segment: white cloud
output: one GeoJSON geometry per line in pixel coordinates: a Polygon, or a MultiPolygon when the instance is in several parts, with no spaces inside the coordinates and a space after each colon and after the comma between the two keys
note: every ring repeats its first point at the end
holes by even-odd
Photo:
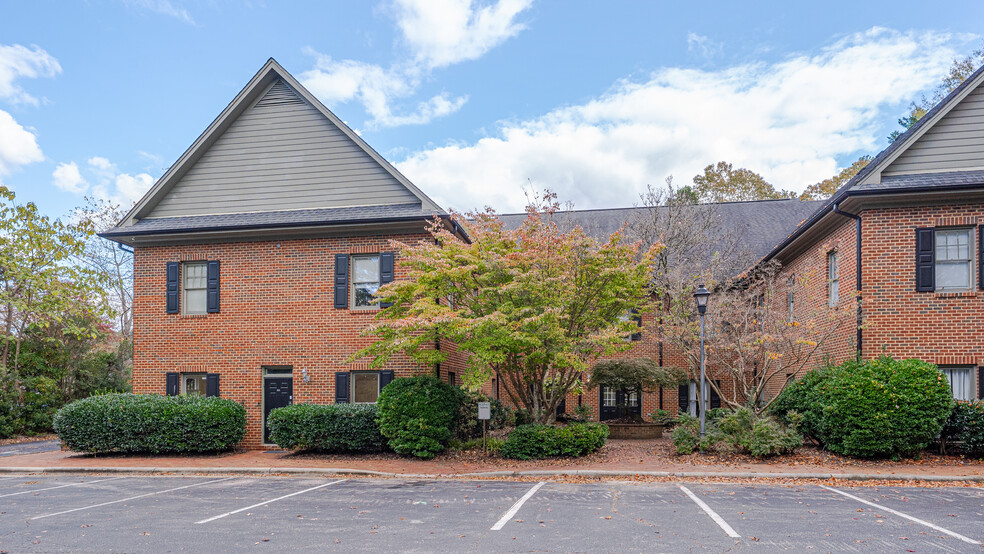
{"type": "Polygon", "coordinates": [[[875,28],[841,39],[814,54],[799,54],[775,63],[754,63],[713,71],[673,68],[660,69],[641,81],[622,80],[601,97],[582,105],[560,108],[530,121],[502,123],[497,133],[472,144],[452,144],[415,153],[396,166],[444,205],[465,209],[490,205],[501,210],[521,210],[525,201],[520,188],[531,180],[536,187],[549,187],[582,208],[631,205],[647,183],[659,184],[669,174],[686,183],[706,165],[723,159],[759,172],[778,187],[799,190],[836,172],[837,158],[859,151],[874,152],[886,145],[878,125],[894,118],[908,101],[937,82],[955,55],[949,34],[907,33],[875,28]]]}
{"type": "Polygon", "coordinates": [[[397,114],[398,102],[414,95],[433,70],[460,62],[476,59],[525,28],[514,19],[531,5],[532,0],[502,0],[486,5],[467,0],[397,0],[394,4],[397,23],[410,56],[388,67],[352,60],[338,60],[309,48],[305,51],[316,58],[314,68],[300,74],[300,79],[311,92],[329,106],[350,101],[361,102],[372,119],[366,124],[370,127],[389,127],[414,124],[424,124],[435,118],[446,116],[458,111],[467,101],[467,94],[454,97],[444,92],[418,104],[409,113],[397,114]]]}
{"type": "Polygon", "coordinates": [[[487,52],[525,29],[524,25],[516,21],[517,17],[532,5],[532,0],[502,0],[486,5],[470,0],[395,0],[397,22],[406,43],[415,54],[416,60],[423,66],[431,69],[448,66],[463,61],[478,59],[487,52]]]}
{"type": "Polygon", "coordinates": [[[176,18],[191,25],[195,25],[195,21],[187,10],[177,6],[168,0],[124,0],[124,4],[128,6],[147,10],[164,15],[176,18]]]}
{"type": "Polygon", "coordinates": [[[709,59],[714,57],[723,51],[723,44],[719,42],[714,41],[708,37],[692,32],[688,32],[687,39],[688,51],[697,52],[703,57],[709,59]]]}
{"type": "Polygon", "coordinates": [[[86,192],[88,188],[88,183],[81,175],[78,165],[74,162],[60,163],[53,172],[52,177],[54,186],[61,190],[75,194],[82,194],[86,192]]]}
{"type": "Polygon", "coordinates": [[[34,134],[16,122],[10,114],[0,109],[0,176],[8,174],[19,166],[42,161],[44,157],[34,134]]]}
{"type": "Polygon", "coordinates": [[[122,206],[129,206],[137,202],[151,187],[154,184],[155,180],[152,176],[146,173],[142,173],[135,175],[131,175],[123,173],[116,176],[115,181],[116,197],[122,206]]]}
{"type": "Polygon", "coordinates": [[[17,104],[28,104],[38,106],[39,100],[25,91],[15,83],[20,78],[26,78],[53,77],[61,72],[62,68],[56,59],[36,45],[31,48],[15,44],[13,45],[0,45],[0,99],[17,104]]]}

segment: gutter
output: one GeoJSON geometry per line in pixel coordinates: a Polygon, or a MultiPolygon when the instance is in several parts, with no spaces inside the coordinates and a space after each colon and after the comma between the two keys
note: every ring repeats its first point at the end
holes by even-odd
{"type": "Polygon", "coordinates": [[[839,202],[835,202],[832,206],[832,212],[855,220],[856,226],[856,297],[857,305],[856,338],[857,358],[861,360],[863,349],[863,339],[862,324],[863,320],[862,305],[862,299],[861,295],[862,291],[862,223],[859,215],[846,212],[840,210],[839,202]]]}

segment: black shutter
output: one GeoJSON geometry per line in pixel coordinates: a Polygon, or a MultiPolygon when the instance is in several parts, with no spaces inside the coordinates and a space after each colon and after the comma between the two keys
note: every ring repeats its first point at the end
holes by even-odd
{"type": "Polygon", "coordinates": [[[177,396],[180,391],[180,377],[179,373],[173,372],[167,372],[166,375],[166,395],[171,396],[177,396]]]}
{"type": "Polygon", "coordinates": [[[219,389],[219,374],[210,373],[206,375],[206,396],[212,397],[216,397],[220,396],[219,389]]]}
{"type": "MultiPolygon", "coordinates": [[[[380,254],[380,284],[384,285],[393,281],[394,279],[394,252],[384,252],[380,254]]],[[[380,308],[387,308],[393,305],[391,303],[380,303],[380,308]]]]}
{"type": "Polygon", "coordinates": [[[350,376],[349,372],[335,372],[335,404],[345,403],[349,403],[349,383],[350,376]]]}
{"type": "Polygon", "coordinates": [[[980,289],[984,290],[984,226],[980,226],[979,229],[978,245],[979,249],[979,259],[978,257],[979,269],[978,273],[979,279],[979,285],[980,289]]]}
{"type": "Polygon", "coordinates": [[[683,384],[678,387],[679,407],[679,415],[689,414],[689,384],[683,384]]]}
{"type": "MultiPolygon", "coordinates": [[[[348,278],[349,254],[335,254],[334,281],[334,307],[337,309],[344,309],[348,308],[348,278]]],[[[347,396],[345,401],[347,402],[347,396]]]]}
{"type": "MultiPolygon", "coordinates": [[[[642,328],[642,317],[638,310],[634,309],[631,312],[631,320],[636,322],[638,328],[642,328]]],[[[641,340],[642,334],[641,332],[637,332],[630,335],[630,341],[637,341],[641,340]]]]}
{"type": "Polygon", "coordinates": [[[933,228],[916,228],[916,291],[935,291],[935,232],[933,228]]]}
{"type": "Polygon", "coordinates": [[[167,262],[166,269],[166,313],[170,314],[179,312],[179,262],[167,262]]]}
{"type": "Polygon", "coordinates": [[[984,366],[978,367],[978,399],[984,399],[984,366]]]}
{"type": "Polygon", "coordinates": [[[386,385],[393,381],[394,377],[394,371],[390,370],[384,370],[379,372],[379,387],[380,393],[386,385]]]}
{"type": "MultiPolygon", "coordinates": [[[[714,387],[708,383],[710,390],[710,409],[714,409],[721,408],[722,404],[721,399],[714,387]]],[[[720,381],[716,379],[715,384],[720,388],[720,381]]]]}
{"type": "Polygon", "coordinates": [[[207,313],[219,313],[220,300],[219,295],[220,271],[220,261],[208,261],[207,266],[207,313]]]}

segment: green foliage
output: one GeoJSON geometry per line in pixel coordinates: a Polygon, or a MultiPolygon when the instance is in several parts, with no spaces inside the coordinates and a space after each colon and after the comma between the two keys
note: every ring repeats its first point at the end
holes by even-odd
{"type": "Polygon", "coordinates": [[[648,415],[649,419],[654,423],[660,424],[666,426],[672,425],[675,421],[675,418],[668,410],[658,409],[648,415]]]}
{"type": "Polygon", "coordinates": [[[586,404],[582,404],[575,407],[567,416],[568,420],[574,422],[586,422],[591,420],[593,416],[592,407],[586,404]]]}
{"type": "Polygon", "coordinates": [[[432,348],[437,337],[454,342],[460,351],[468,354],[469,365],[463,375],[466,385],[481,383],[496,375],[501,383],[509,383],[516,404],[531,413],[535,422],[550,422],[560,401],[579,386],[581,373],[589,369],[592,359],[632,347],[623,338],[637,329],[633,322],[619,319],[627,312],[641,307],[647,300],[653,254],[659,247],[641,253],[639,244],[625,239],[620,231],[600,242],[579,227],[566,225],[555,215],[560,208],[555,195],[548,192],[527,208],[528,217],[518,229],[507,229],[494,213],[452,214],[454,222],[464,228],[470,240],[466,240],[438,220],[431,227],[432,240],[399,245],[402,266],[407,270],[406,278],[379,288],[379,300],[390,304],[363,333],[379,338],[351,358],[370,358],[378,366],[394,355],[403,354],[426,366],[445,361],[449,351],[432,348]]]}
{"type": "Polygon", "coordinates": [[[843,169],[832,177],[811,185],[799,196],[800,200],[822,200],[831,197],[837,189],[846,183],[861,171],[873,158],[869,155],[863,155],[851,165],[843,169]]]}
{"type": "Polygon", "coordinates": [[[458,394],[454,388],[433,376],[423,375],[410,378],[397,378],[382,389],[377,402],[378,410],[377,420],[382,435],[387,438],[389,447],[399,454],[410,454],[422,458],[430,458],[444,450],[456,426],[459,409],[458,394]]]}
{"type": "Polygon", "coordinates": [[[304,450],[334,452],[362,452],[383,450],[385,440],[376,421],[377,413],[377,405],[349,404],[317,405],[313,404],[298,404],[272,410],[267,420],[270,431],[271,440],[280,447],[289,450],[304,450]]]}
{"type": "Polygon", "coordinates": [[[502,457],[526,460],[558,456],[569,457],[580,457],[595,451],[603,446],[609,434],[608,426],[597,423],[572,423],[563,427],[538,424],[521,425],[512,431],[499,451],[502,457]]]}
{"type": "Polygon", "coordinates": [[[460,388],[456,388],[459,404],[459,412],[454,435],[457,439],[464,440],[483,436],[483,421],[478,419],[478,402],[489,402],[491,410],[491,419],[487,421],[487,429],[491,431],[505,427],[510,419],[510,411],[508,407],[503,406],[502,402],[491,398],[477,391],[470,391],[460,388]]]}
{"type": "Polygon", "coordinates": [[[142,395],[125,393],[95,396],[74,402],[59,410],[54,419],[54,429],[63,443],[74,451],[90,453],[190,453],[224,451],[235,447],[245,435],[246,411],[242,405],[231,400],[214,397],[142,395]]]}
{"type": "Polygon", "coordinates": [[[793,193],[786,191],[778,191],[760,175],[750,170],[742,168],[734,169],[731,163],[722,161],[715,164],[706,166],[702,173],[693,178],[693,189],[702,202],[725,202],[788,198],[795,197],[793,193]]]}
{"type": "Polygon", "coordinates": [[[896,360],[886,356],[868,361],[848,361],[838,366],[808,373],[802,380],[787,388],[774,407],[774,413],[783,414],[793,411],[803,414],[801,428],[805,434],[816,437],[825,447],[836,453],[858,457],[894,457],[915,455],[937,437],[951,412],[953,403],[951,390],[945,378],[935,365],[915,359],[896,360]]]}
{"type": "Polygon", "coordinates": [[[978,457],[984,456],[984,401],[976,401],[974,402],[960,402],[956,403],[950,416],[944,425],[940,437],[940,441],[944,453],[962,453],[969,456],[978,457]]]}
{"type": "Polygon", "coordinates": [[[679,454],[689,454],[701,446],[704,450],[717,449],[733,449],[760,458],[792,452],[802,446],[802,437],[793,426],[788,426],[768,416],[759,415],[747,408],[728,412],[716,419],[709,419],[706,423],[706,435],[701,441],[699,419],[683,415],[671,434],[675,448],[679,454]]]}
{"type": "MultiPolygon", "coordinates": [[[[588,388],[608,387],[625,392],[623,398],[627,399],[630,395],[635,394],[640,398],[643,392],[654,391],[661,387],[673,389],[687,380],[687,374],[684,370],[674,367],[661,367],[653,360],[649,358],[630,358],[603,361],[596,364],[591,368],[591,374],[588,388]]],[[[621,418],[627,412],[627,406],[624,402],[617,407],[621,418]]]]}

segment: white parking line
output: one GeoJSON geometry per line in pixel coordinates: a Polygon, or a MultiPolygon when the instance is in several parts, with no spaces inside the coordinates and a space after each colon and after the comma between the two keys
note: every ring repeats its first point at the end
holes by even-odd
{"type": "Polygon", "coordinates": [[[217,520],[231,515],[262,506],[284,499],[322,488],[345,481],[345,478],[303,490],[286,495],[249,506],[199,521],[195,522],[197,524],[202,524],[217,520]]]}
{"type": "Polygon", "coordinates": [[[940,532],[974,545],[981,545],[981,543],[972,539],[931,523],[897,511],[882,505],[872,502],[842,491],[823,485],[817,485],[824,489],[844,496],[865,504],[909,520],[926,526],[940,532]]]}
{"type": "Polygon", "coordinates": [[[196,483],[170,489],[148,493],[126,498],[68,510],[34,517],[30,520],[36,520],[74,512],[115,504],[146,497],[180,490],[198,486],[202,486],[213,483],[234,479],[234,477],[229,477],[210,481],[202,483],[196,483]]]}
{"type": "Polygon", "coordinates": [[[740,538],[740,536],[728,523],[715,512],[709,506],[683,485],[678,485],[680,489],[706,513],[711,517],[713,521],[721,527],[727,535],[733,538],[740,538]]]}
{"type": "Polygon", "coordinates": [[[67,487],[82,486],[95,483],[121,479],[125,477],[117,477],[115,478],[111,478],[88,481],[84,482],[67,484],[63,485],[17,492],[0,495],[0,498],[33,493],[38,492],[63,488],[67,487]]]}
{"type": "Polygon", "coordinates": [[[498,520],[496,524],[491,527],[491,530],[497,531],[502,529],[507,522],[514,516],[527,500],[533,496],[546,482],[540,482],[534,486],[509,509],[500,520],[498,520]]]}

